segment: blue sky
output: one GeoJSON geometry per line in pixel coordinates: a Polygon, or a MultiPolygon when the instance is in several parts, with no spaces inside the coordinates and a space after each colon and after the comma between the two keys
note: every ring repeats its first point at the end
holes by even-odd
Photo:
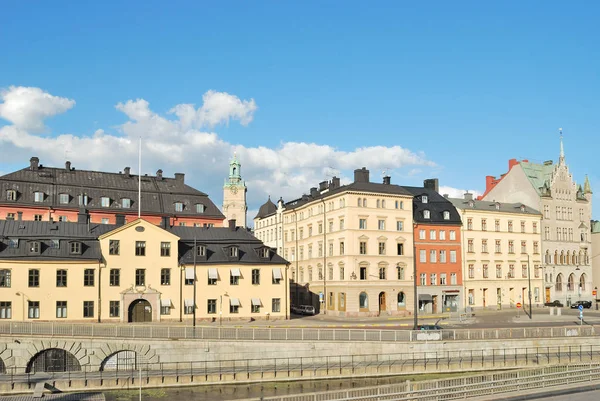
{"type": "MultiPolygon", "coordinates": [[[[2,173],[24,166],[34,152],[49,164],[63,163],[65,155],[81,168],[121,169],[136,162],[132,152],[114,152],[114,142],[97,143],[92,157],[76,144],[77,139],[100,135],[129,139],[142,135],[146,144],[156,141],[167,156],[155,148],[144,154],[148,170],[160,167],[169,175],[176,171],[186,172],[188,182],[208,193],[220,205],[228,155],[238,149],[249,184],[249,208],[254,211],[267,196],[297,197],[326,176],[326,167],[333,167],[348,179],[353,165],[372,169],[372,180],[378,180],[382,169],[390,170],[395,184],[418,185],[425,178],[438,177],[443,186],[483,191],[485,174],[498,175],[506,171],[507,160],[514,157],[540,161],[558,158],[558,127],[564,128],[566,158],[576,179],[582,183],[586,172],[600,194],[600,174],[593,164],[599,121],[600,28],[597,22],[600,6],[597,2],[517,1],[400,2],[396,1],[211,2],[171,1],[88,2],[56,1],[52,2],[4,2],[0,27],[0,88],[23,87],[37,88],[49,95],[74,101],[73,105],[30,113],[44,122],[46,129],[27,136],[19,131],[20,140],[0,140],[2,173]],[[214,123],[198,122],[193,128],[183,128],[163,144],[167,130],[144,136],[157,119],[178,120],[170,111],[176,105],[193,104],[199,109],[208,90],[232,95],[221,103],[214,123]],[[210,153],[190,146],[173,150],[168,145],[195,131],[216,134],[202,139],[199,147],[211,142],[210,153]],[[139,99],[149,102],[140,114],[115,105],[139,99]],[[398,148],[381,161],[377,154],[379,146],[396,146],[411,153],[410,161],[398,148]],[[69,153],[49,152],[48,140],[68,134],[60,139],[69,153]],[[302,154],[302,143],[317,145],[302,154]],[[291,181],[289,188],[281,191],[281,180],[291,181]],[[283,159],[292,152],[294,162],[283,159]]],[[[0,119],[0,126],[11,126],[11,121],[0,119]]]]}

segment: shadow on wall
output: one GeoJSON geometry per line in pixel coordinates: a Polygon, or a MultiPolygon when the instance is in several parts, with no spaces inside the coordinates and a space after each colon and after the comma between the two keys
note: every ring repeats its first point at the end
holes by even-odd
{"type": "Polygon", "coordinates": [[[320,313],[320,304],[319,294],[311,291],[308,284],[303,285],[296,283],[290,282],[290,299],[292,307],[305,306],[303,305],[312,306],[315,308],[315,314],[320,313]]]}

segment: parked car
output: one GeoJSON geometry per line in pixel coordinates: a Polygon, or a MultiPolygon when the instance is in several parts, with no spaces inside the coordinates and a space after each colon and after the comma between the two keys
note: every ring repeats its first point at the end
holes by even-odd
{"type": "Polygon", "coordinates": [[[442,330],[442,327],[436,324],[427,324],[425,325],[419,325],[417,326],[418,330],[442,330]]]}
{"type": "Polygon", "coordinates": [[[584,308],[588,309],[592,307],[592,303],[593,302],[589,301],[579,300],[581,301],[577,301],[571,304],[571,309],[578,309],[581,304],[584,308]]]}
{"type": "Polygon", "coordinates": [[[564,306],[560,301],[556,300],[554,301],[545,303],[544,305],[546,306],[553,307],[562,307],[564,306]]]}

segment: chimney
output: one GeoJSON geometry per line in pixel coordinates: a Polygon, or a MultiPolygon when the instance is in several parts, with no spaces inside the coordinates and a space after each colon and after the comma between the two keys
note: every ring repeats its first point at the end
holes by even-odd
{"type": "Polygon", "coordinates": [[[443,197],[447,199],[449,198],[449,194],[443,194],[443,197]]]}
{"type": "Polygon", "coordinates": [[[303,194],[301,198],[303,201],[307,201],[309,200],[309,196],[305,194],[303,194]]]}
{"type": "Polygon", "coordinates": [[[340,186],[340,178],[334,176],[332,179],[330,186],[331,189],[339,188],[340,186]]]}
{"type": "Polygon", "coordinates": [[[354,181],[355,183],[360,182],[368,183],[369,181],[369,170],[366,169],[366,167],[362,167],[362,169],[358,169],[354,170],[354,181]]]}
{"type": "Polygon", "coordinates": [[[328,183],[327,181],[323,181],[319,183],[319,192],[321,192],[327,189],[328,187],[328,183]]]}
{"type": "Polygon", "coordinates": [[[516,160],[518,159],[510,159],[508,162],[508,171],[510,171],[512,167],[513,167],[518,164],[520,163],[516,160]]]}
{"type": "Polygon", "coordinates": [[[116,219],[116,224],[117,226],[121,226],[125,225],[125,215],[123,214],[117,214],[115,215],[116,219]]]}
{"type": "Polygon", "coordinates": [[[30,170],[38,170],[39,168],[39,158],[37,157],[31,157],[30,162],[30,170]]]}
{"type": "Polygon", "coordinates": [[[17,213],[18,217],[17,220],[20,221],[22,220],[22,216],[23,212],[22,211],[18,211],[17,213]]]}
{"type": "Polygon", "coordinates": [[[183,183],[184,182],[184,178],[185,174],[183,173],[176,173],[174,174],[175,180],[179,181],[183,183]]]}
{"type": "Polygon", "coordinates": [[[383,184],[386,185],[390,185],[391,183],[391,177],[389,176],[384,176],[383,179],[383,184]]]}
{"type": "Polygon", "coordinates": [[[162,177],[163,171],[162,169],[158,169],[156,173],[156,177],[160,180],[162,180],[163,176],[162,177]]]}
{"type": "Polygon", "coordinates": [[[318,197],[319,194],[317,189],[316,187],[312,187],[310,190],[310,195],[313,199],[314,198],[318,197]]]}
{"type": "Polygon", "coordinates": [[[229,229],[232,231],[236,231],[236,221],[235,219],[232,219],[228,220],[229,224],[229,229]]]}
{"type": "Polygon", "coordinates": [[[77,222],[80,224],[87,224],[88,222],[89,215],[87,209],[83,208],[81,208],[78,213],[77,218],[77,222]]]}
{"type": "Polygon", "coordinates": [[[130,177],[130,167],[125,167],[124,169],[124,173],[126,177],[130,177]]]}
{"type": "Polygon", "coordinates": [[[161,222],[160,226],[164,229],[169,229],[170,227],[170,217],[168,216],[162,216],[161,222]]]}
{"type": "Polygon", "coordinates": [[[66,161],[65,165],[65,169],[67,172],[71,171],[71,163],[70,161],[66,161]]]}
{"type": "Polygon", "coordinates": [[[468,192],[467,191],[464,195],[464,199],[468,201],[472,201],[473,199],[473,194],[468,192]]]}
{"type": "Polygon", "coordinates": [[[424,180],[424,188],[430,189],[436,191],[434,192],[439,192],[439,180],[436,178],[432,179],[428,179],[424,180]]]}

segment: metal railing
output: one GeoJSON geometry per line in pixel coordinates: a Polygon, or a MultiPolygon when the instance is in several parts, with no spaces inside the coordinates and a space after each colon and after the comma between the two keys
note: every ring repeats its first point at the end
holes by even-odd
{"type": "Polygon", "coordinates": [[[290,395],[253,398],[238,401],[255,401],[259,400],[272,401],[363,400],[431,400],[429,401],[460,399],[469,399],[475,397],[494,399],[499,394],[529,391],[579,383],[592,382],[600,380],[600,366],[589,364],[579,365],[551,366],[541,368],[489,374],[418,382],[406,382],[397,384],[341,390],[290,395]]]}
{"type": "Polygon", "coordinates": [[[350,341],[401,342],[447,340],[452,341],[506,339],[581,337],[597,336],[600,331],[591,326],[504,328],[492,329],[446,329],[438,331],[386,330],[363,329],[295,328],[254,328],[232,327],[211,327],[201,326],[197,327],[179,326],[114,324],[35,322],[0,322],[0,335],[21,335],[55,337],[89,337],[112,338],[157,339],[181,339],[261,341],[350,341]]]}

